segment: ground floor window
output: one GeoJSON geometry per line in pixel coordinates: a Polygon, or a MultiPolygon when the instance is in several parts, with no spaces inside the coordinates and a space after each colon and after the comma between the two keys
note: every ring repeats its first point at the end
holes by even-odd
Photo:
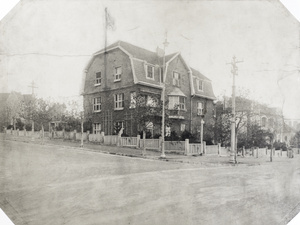
{"type": "Polygon", "coordinates": [[[116,123],[115,121],[114,128],[114,132],[115,134],[119,134],[119,133],[123,127],[122,133],[126,133],[125,132],[124,128],[125,130],[124,123],[123,121],[117,121],[116,123]]]}
{"type": "Polygon", "coordinates": [[[93,134],[100,134],[101,132],[101,124],[99,123],[94,123],[93,126],[93,134]]]}
{"type": "Polygon", "coordinates": [[[170,126],[166,126],[166,129],[165,136],[170,137],[171,135],[171,127],[170,126]]]}
{"type": "Polygon", "coordinates": [[[180,129],[182,132],[186,130],[186,124],[181,124],[180,129]]]}

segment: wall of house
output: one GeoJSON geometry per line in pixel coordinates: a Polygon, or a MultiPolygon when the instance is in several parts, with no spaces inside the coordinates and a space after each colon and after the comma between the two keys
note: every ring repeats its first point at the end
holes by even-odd
{"type": "Polygon", "coordinates": [[[87,71],[86,76],[84,88],[84,93],[88,94],[100,92],[105,90],[105,83],[106,81],[108,91],[109,90],[117,89],[127,87],[133,85],[133,75],[131,66],[131,62],[128,56],[124,52],[119,49],[114,49],[116,50],[109,51],[106,56],[107,56],[106,71],[106,76],[105,71],[104,54],[99,55],[95,57],[87,71]],[[114,79],[115,67],[118,67],[121,66],[122,70],[121,80],[115,82],[114,79]],[[97,72],[101,72],[102,77],[102,81],[100,86],[95,86],[96,74],[97,72]]]}
{"type": "MultiPolygon", "coordinates": [[[[179,73],[180,75],[180,85],[178,88],[186,95],[185,104],[186,110],[179,111],[177,116],[181,116],[185,118],[183,119],[172,119],[171,122],[172,123],[171,130],[175,130],[178,134],[181,133],[180,127],[182,123],[186,125],[186,130],[190,130],[190,114],[191,106],[190,101],[191,97],[190,82],[190,78],[188,72],[188,70],[180,57],[176,57],[173,61],[170,62],[168,68],[165,82],[166,88],[166,90],[165,95],[167,101],[168,99],[168,94],[172,92],[173,89],[178,86],[173,85],[173,73],[174,71],[179,73]]],[[[172,115],[178,113],[176,112],[171,112],[170,114],[172,115]]]]}
{"type": "MultiPolygon", "coordinates": [[[[205,123],[204,128],[206,127],[210,125],[213,125],[215,121],[215,105],[214,105],[212,100],[202,98],[198,97],[193,97],[192,100],[192,118],[191,123],[192,121],[192,128],[191,126],[192,133],[197,132],[195,131],[200,130],[201,122],[201,116],[197,115],[197,103],[202,101],[203,107],[206,111],[204,116],[203,119],[205,123]]],[[[204,129],[204,133],[205,133],[205,129],[204,129]]]]}

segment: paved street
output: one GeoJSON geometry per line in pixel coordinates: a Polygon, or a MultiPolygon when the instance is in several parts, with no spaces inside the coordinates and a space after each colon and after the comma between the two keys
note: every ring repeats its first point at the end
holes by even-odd
{"type": "Polygon", "coordinates": [[[262,161],[260,165],[246,164],[235,166],[205,166],[195,163],[184,163],[137,158],[133,158],[57,146],[40,145],[1,139],[0,150],[0,207],[13,221],[16,225],[20,224],[37,225],[41,224],[50,225],[70,224],[74,225],[97,224],[217,224],[286,224],[286,220],[300,208],[300,155],[292,159],[285,158],[272,163],[262,161]]]}

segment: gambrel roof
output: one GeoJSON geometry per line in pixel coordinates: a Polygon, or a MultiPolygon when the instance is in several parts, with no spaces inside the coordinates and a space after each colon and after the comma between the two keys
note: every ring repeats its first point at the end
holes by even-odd
{"type": "MultiPolygon", "coordinates": [[[[132,67],[134,83],[136,84],[140,84],[157,88],[162,88],[162,84],[160,79],[147,79],[146,74],[146,65],[154,66],[155,73],[159,75],[159,70],[163,65],[163,57],[158,55],[156,52],[150,51],[123,41],[118,41],[114,43],[99,51],[94,54],[92,58],[89,62],[85,69],[87,71],[96,57],[102,54],[106,51],[107,52],[112,51],[116,49],[120,49],[122,51],[127,54],[131,61],[131,67],[132,67]]],[[[197,96],[210,99],[216,99],[213,91],[211,81],[206,77],[198,71],[194,69],[189,67],[179,52],[176,52],[165,56],[166,70],[168,70],[168,66],[175,58],[179,57],[187,69],[189,73],[191,86],[191,95],[197,96]],[[199,92],[196,86],[196,82],[197,78],[204,81],[204,90],[201,92],[199,92]]]]}

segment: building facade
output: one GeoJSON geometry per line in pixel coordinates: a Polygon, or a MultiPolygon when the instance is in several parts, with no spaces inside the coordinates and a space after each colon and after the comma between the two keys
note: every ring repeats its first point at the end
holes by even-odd
{"type": "MultiPolygon", "coordinates": [[[[165,87],[165,100],[170,122],[166,129],[167,133],[174,131],[179,134],[185,130],[192,132],[200,131],[200,121],[203,116],[206,123],[212,123],[215,111],[213,102],[215,99],[211,81],[197,70],[189,67],[179,52],[164,56],[157,52],[152,52],[122,41],[119,41],[107,47],[107,48],[94,54],[86,67],[84,76],[83,89],[85,117],[92,121],[93,133],[103,132],[108,135],[116,133],[121,126],[124,133],[130,136],[136,136],[141,129],[142,126],[136,118],[137,103],[137,96],[144,96],[147,105],[151,105],[155,99],[160,101],[162,93],[163,87],[165,87]]],[[[161,133],[161,123],[157,123],[153,122],[148,124],[150,130],[153,135],[161,133]]]]}

